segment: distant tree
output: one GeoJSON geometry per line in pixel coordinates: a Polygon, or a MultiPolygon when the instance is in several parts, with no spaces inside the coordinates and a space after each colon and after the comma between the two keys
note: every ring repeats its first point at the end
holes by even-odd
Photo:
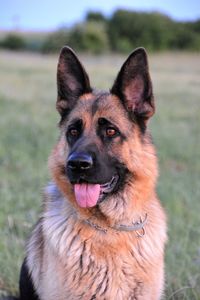
{"type": "Polygon", "coordinates": [[[81,24],[79,24],[72,28],[69,35],[69,45],[70,45],[76,49],[78,49],[81,51],[85,51],[97,54],[103,53],[109,49],[109,43],[107,34],[105,28],[104,24],[97,22],[88,21],[88,22],[81,24]]]}
{"type": "Polygon", "coordinates": [[[21,50],[26,48],[26,44],[25,39],[20,35],[15,33],[11,33],[9,34],[5,37],[1,43],[1,47],[2,47],[12,50],[21,50]]]}
{"type": "Polygon", "coordinates": [[[190,50],[200,50],[200,34],[192,30],[188,24],[180,23],[178,24],[176,24],[170,44],[169,48],[171,49],[190,50]]]}
{"type": "Polygon", "coordinates": [[[86,14],[86,19],[85,17],[86,21],[92,22],[90,21],[99,22],[106,22],[107,20],[104,15],[100,12],[96,12],[90,11],[86,14]]]}
{"type": "Polygon", "coordinates": [[[185,24],[188,28],[196,33],[199,33],[200,35],[200,18],[199,20],[192,22],[186,22],[185,24]]]}
{"type": "Polygon", "coordinates": [[[143,46],[153,50],[160,50],[164,49],[168,47],[171,36],[171,30],[173,23],[170,18],[162,14],[158,13],[142,13],[134,12],[123,10],[117,10],[113,15],[110,20],[108,24],[108,34],[110,41],[112,49],[116,51],[130,51],[134,48],[139,46],[143,46]]]}
{"type": "Polygon", "coordinates": [[[69,44],[69,31],[68,29],[64,27],[50,34],[49,35],[46,39],[42,47],[42,52],[46,53],[57,52],[65,45],[69,44]]]}
{"type": "Polygon", "coordinates": [[[95,54],[99,54],[104,52],[108,50],[109,46],[108,38],[104,24],[100,22],[88,21],[86,22],[74,25],[71,29],[63,28],[55,32],[50,34],[47,38],[43,46],[42,50],[44,53],[57,52],[60,50],[63,45],[68,45],[73,48],[80,51],[90,52],[95,54]]]}

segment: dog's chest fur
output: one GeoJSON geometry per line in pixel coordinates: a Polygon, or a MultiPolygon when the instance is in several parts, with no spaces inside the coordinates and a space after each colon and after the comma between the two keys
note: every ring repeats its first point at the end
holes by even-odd
{"type": "Polygon", "coordinates": [[[135,281],[133,270],[133,264],[129,265],[129,261],[124,260],[120,255],[106,254],[110,257],[105,257],[100,260],[92,252],[92,244],[89,242],[84,251],[82,243],[77,241],[76,245],[72,251],[59,261],[51,251],[48,252],[48,270],[45,270],[45,276],[43,276],[43,287],[41,291],[42,299],[57,299],[61,300],[72,299],[83,299],[87,300],[92,299],[120,299],[118,300],[127,299],[137,299],[137,296],[143,296],[143,281],[135,281]]]}
{"type": "MultiPolygon", "coordinates": [[[[41,300],[64,300],[68,299],[73,300],[80,299],[84,300],[95,299],[117,300],[132,299],[157,299],[157,294],[155,298],[149,298],[151,288],[151,274],[147,274],[148,265],[154,264],[155,253],[146,253],[142,243],[148,243],[148,237],[137,238],[134,232],[124,234],[129,234],[128,242],[119,244],[118,240],[121,240],[118,235],[123,235],[113,231],[109,233],[100,232],[83,223],[77,221],[73,211],[70,211],[65,201],[53,185],[50,189],[52,201],[49,202],[44,214],[34,231],[28,245],[28,252],[27,263],[32,275],[34,285],[38,293],[41,300]]],[[[160,273],[160,282],[156,284],[160,285],[163,279],[160,273]]],[[[155,239],[155,248],[157,247],[155,239]]]]}

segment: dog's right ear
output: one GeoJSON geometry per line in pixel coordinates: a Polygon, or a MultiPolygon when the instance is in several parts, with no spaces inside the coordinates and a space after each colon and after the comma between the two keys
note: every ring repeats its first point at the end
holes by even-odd
{"type": "Polygon", "coordinates": [[[77,101],[79,97],[85,93],[88,93],[92,91],[87,73],[74,52],[70,47],[64,46],[61,51],[58,63],[57,74],[57,87],[58,93],[56,107],[62,117],[68,114],[69,111],[73,108],[77,101]]]}

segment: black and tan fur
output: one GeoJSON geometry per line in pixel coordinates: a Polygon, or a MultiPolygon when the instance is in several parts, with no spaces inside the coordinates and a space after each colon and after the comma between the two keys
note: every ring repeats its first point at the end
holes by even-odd
{"type": "Polygon", "coordinates": [[[45,190],[43,212],[28,242],[26,258],[22,268],[20,284],[21,300],[132,300],[160,300],[163,293],[164,277],[164,247],[166,240],[166,218],[155,191],[156,182],[158,173],[156,153],[147,129],[148,119],[153,115],[155,108],[146,52],[141,48],[134,51],[128,58],[122,67],[112,87],[110,92],[97,92],[91,88],[88,76],[74,52],[69,47],[64,47],[61,52],[58,65],[57,81],[58,89],[57,109],[61,115],[60,128],[60,138],[49,159],[49,166],[52,177],[52,181],[45,190]],[[111,192],[107,194],[93,207],[80,207],[75,199],[74,190],[74,184],[78,183],[103,184],[110,180],[112,176],[116,176],[117,181],[111,192]],[[142,236],[140,231],[119,231],[115,229],[116,225],[124,224],[128,226],[146,217],[147,219],[142,236]],[[83,153],[86,158],[86,168],[82,161],[77,163],[77,156],[83,153]],[[70,160],[72,156],[76,158],[75,162],[70,160]]]}

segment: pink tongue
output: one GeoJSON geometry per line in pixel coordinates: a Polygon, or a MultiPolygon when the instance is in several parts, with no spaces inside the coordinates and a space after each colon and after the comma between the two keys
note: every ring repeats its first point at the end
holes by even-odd
{"type": "Polygon", "coordinates": [[[98,184],[88,184],[84,183],[82,184],[75,184],[74,187],[75,194],[76,200],[80,207],[92,207],[96,205],[99,198],[100,192],[100,185],[98,184]]]}

